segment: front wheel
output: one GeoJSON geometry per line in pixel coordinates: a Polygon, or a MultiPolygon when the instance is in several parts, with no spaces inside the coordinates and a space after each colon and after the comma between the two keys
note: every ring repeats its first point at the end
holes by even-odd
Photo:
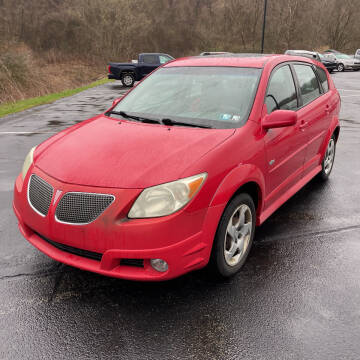
{"type": "Polygon", "coordinates": [[[121,76],[121,81],[123,85],[123,86],[127,87],[131,87],[133,86],[135,82],[135,78],[133,74],[131,73],[126,73],[121,76]]]}
{"type": "Polygon", "coordinates": [[[329,177],[331,173],[333,166],[335,157],[336,147],[336,140],[334,135],[333,134],[331,138],[329,141],[322,164],[322,169],[319,175],[322,180],[326,181],[329,177]]]}
{"type": "Polygon", "coordinates": [[[256,214],[255,206],[252,198],[246,193],[241,193],[231,200],[227,206],[220,220],[214,242],[210,261],[210,265],[215,272],[223,277],[228,277],[237,273],[244,264],[251,248],[255,232],[256,214]]]}
{"type": "Polygon", "coordinates": [[[340,62],[337,66],[337,71],[342,72],[346,69],[345,68],[343,64],[341,63],[340,62]]]}

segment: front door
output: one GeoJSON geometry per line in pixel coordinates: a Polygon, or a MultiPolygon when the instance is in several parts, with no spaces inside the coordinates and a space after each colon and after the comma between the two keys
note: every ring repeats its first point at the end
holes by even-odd
{"type": "MultiPolygon", "coordinates": [[[[307,138],[306,132],[301,129],[301,125],[298,121],[296,125],[288,127],[271,129],[267,131],[264,137],[267,160],[267,182],[265,203],[265,207],[269,207],[278,199],[288,191],[295,183],[299,181],[302,175],[303,166],[305,158],[307,138]]],[[[298,98],[292,71],[289,65],[286,64],[274,69],[270,78],[266,95],[264,108],[268,114],[279,109],[297,111],[299,106],[298,102],[298,98]]]]}

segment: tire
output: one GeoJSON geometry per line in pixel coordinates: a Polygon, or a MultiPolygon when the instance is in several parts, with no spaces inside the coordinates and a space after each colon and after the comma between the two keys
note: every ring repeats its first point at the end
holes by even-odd
{"type": "Polygon", "coordinates": [[[336,149],[336,139],[334,133],[328,143],[328,144],[322,163],[322,169],[320,173],[319,174],[320,179],[324,181],[328,180],[328,179],[330,175],[334,164],[336,149]]]}
{"type": "Polygon", "coordinates": [[[256,215],[256,211],[253,199],[246,193],[241,193],[232,199],[226,207],[220,220],[217,231],[215,236],[209,265],[212,272],[221,277],[228,277],[232,276],[238,272],[244,264],[252,246],[255,231],[256,215]]]}
{"type": "Polygon", "coordinates": [[[344,64],[340,63],[337,65],[337,71],[339,72],[343,72],[345,69],[344,64]]]}
{"type": "Polygon", "coordinates": [[[134,74],[130,73],[126,73],[121,75],[121,81],[124,87],[133,87],[133,86],[135,82],[135,78],[134,74]]]}

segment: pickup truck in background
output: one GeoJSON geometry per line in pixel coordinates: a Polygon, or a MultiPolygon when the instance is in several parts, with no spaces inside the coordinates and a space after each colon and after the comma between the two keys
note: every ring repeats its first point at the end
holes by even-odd
{"type": "Polygon", "coordinates": [[[139,81],[155,69],[165,63],[174,59],[173,57],[167,54],[159,53],[143,53],[138,55],[138,60],[134,60],[130,63],[112,63],[112,62],[108,64],[108,79],[114,79],[121,80],[122,84],[126,87],[131,87],[134,85],[135,81],[139,81]]]}

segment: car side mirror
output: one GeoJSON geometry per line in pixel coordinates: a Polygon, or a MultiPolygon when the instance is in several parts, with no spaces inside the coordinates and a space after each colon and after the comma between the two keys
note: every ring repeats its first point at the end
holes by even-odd
{"type": "Polygon", "coordinates": [[[297,114],[295,111],[287,110],[276,110],[269,114],[265,115],[265,116],[262,120],[262,127],[267,130],[267,129],[276,128],[287,127],[295,125],[297,122],[297,114]]]}

